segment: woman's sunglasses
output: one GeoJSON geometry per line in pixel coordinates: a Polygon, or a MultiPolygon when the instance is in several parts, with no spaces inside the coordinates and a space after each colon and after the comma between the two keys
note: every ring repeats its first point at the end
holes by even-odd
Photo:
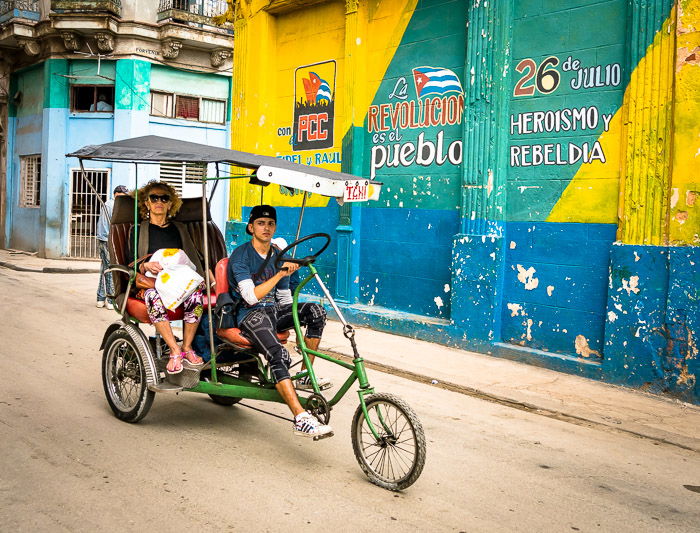
{"type": "Polygon", "coordinates": [[[149,198],[151,202],[158,202],[160,201],[164,203],[170,202],[171,198],[169,194],[164,194],[160,195],[156,194],[149,194],[149,198]]]}

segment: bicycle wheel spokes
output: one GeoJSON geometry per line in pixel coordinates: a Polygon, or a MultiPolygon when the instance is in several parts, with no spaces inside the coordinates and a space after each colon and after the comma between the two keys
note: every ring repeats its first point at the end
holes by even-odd
{"type": "Polygon", "coordinates": [[[137,356],[127,342],[122,342],[115,350],[113,365],[113,371],[115,392],[123,406],[127,408],[133,407],[136,403],[138,399],[138,389],[140,373],[140,366],[137,356]]]}
{"type": "Polygon", "coordinates": [[[366,401],[367,417],[359,407],[353,421],[353,447],[359,463],[372,482],[391,490],[399,490],[412,484],[421,473],[425,459],[425,440],[420,423],[410,407],[397,397],[387,394],[375,394],[367,397],[366,401]],[[376,433],[376,438],[370,427],[370,423],[376,433]]]}

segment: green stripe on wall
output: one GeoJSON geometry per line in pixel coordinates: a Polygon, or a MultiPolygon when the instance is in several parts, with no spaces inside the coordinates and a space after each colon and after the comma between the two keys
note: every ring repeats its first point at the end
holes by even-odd
{"type": "Polygon", "coordinates": [[[69,64],[68,60],[62,59],[49,59],[44,64],[44,108],[62,108],[67,109],[69,106],[69,78],[65,77],[69,74],[69,64]]]}
{"type": "Polygon", "coordinates": [[[124,59],[117,61],[116,69],[115,92],[115,109],[141,111],[150,109],[150,85],[151,63],[145,61],[124,59]]]}

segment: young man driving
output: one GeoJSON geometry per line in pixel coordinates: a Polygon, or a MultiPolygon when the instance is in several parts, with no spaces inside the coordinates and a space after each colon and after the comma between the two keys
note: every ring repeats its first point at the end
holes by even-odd
{"type": "MultiPolygon", "coordinates": [[[[289,370],[292,361],[288,352],[278,339],[277,333],[293,328],[292,309],[292,295],[289,287],[290,277],[300,266],[286,261],[280,269],[275,268],[275,262],[280,252],[271,242],[275,234],[277,217],[275,209],[268,205],[259,205],[252,208],[246,231],[253,238],[236,248],[229,258],[227,275],[230,295],[234,302],[240,302],[235,307],[235,316],[225,315],[217,332],[218,337],[227,339],[227,329],[237,326],[242,332],[267,359],[277,390],[289,407],[295,418],[293,429],[296,435],[312,437],[330,436],[333,428],[324,424],[302,408],[291,380],[289,370]]],[[[305,342],[308,349],[317,350],[326,320],[326,314],[322,306],[315,303],[303,302],[297,307],[301,325],[306,327],[305,342]]],[[[319,386],[326,386],[328,382],[319,378],[319,386]]],[[[300,388],[310,387],[307,380],[300,388]]]]}

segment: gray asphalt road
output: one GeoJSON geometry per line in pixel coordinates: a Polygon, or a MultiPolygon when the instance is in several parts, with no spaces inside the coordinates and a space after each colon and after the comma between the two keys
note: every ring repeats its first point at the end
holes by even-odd
{"type": "MultiPolygon", "coordinates": [[[[95,275],[28,274],[0,268],[0,292],[3,296],[0,353],[0,529],[6,531],[175,531],[196,530],[275,531],[290,529],[352,531],[698,531],[700,527],[700,494],[683,486],[700,486],[700,461],[697,454],[629,436],[585,428],[515,410],[375,372],[369,377],[376,390],[395,393],[408,401],[422,420],[428,441],[428,459],[422,478],[404,493],[395,494],[369,484],[353,458],[349,426],[357,401],[350,393],[332,413],[336,437],[315,443],[292,436],[291,423],[239,406],[224,408],[197,394],[158,395],[150,412],[140,424],[126,424],[113,417],[102,392],[98,346],[103,332],[116,314],[94,308],[95,275]]],[[[284,406],[245,402],[286,416],[284,406]]],[[[342,375],[325,363],[320,372],[340,382],[342,375]]]]}

